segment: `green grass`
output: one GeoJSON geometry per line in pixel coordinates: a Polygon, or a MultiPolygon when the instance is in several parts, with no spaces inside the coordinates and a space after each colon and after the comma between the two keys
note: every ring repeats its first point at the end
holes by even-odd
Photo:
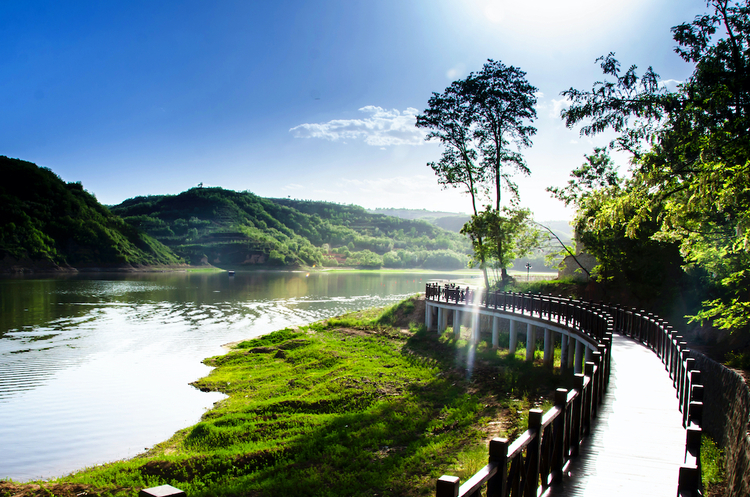
{"type": "Polygon", "coordinates": [[[89,496],[111,494],[135,495],[140,488],[170,483],[192,496],[225,495],[433,495],[435,481],[443,474],[458,474],[465,479],[486,463],[488,437],[501,435],[513,438],[525,430],[528,408],[549,407],[552,391],[567,380],[556,373],[490,347],[485,336],[475,347],[464,338],[425,332],[424,327],[412,324],[409,330],[391,326],[414,312],[415,303],[409,299],[390,308],[353,313],[298,329],[286,329],[240,343],[227,354],[204,361],[215,369],[194,385],[204,391],[222,391],[229,396],[204,415],[200,423],[181,431],[140,457],[84,470],[54,482],[84,485],[89,496]]]}
{"type": "Polygon", "coordinates": [[[713,439],[704,433],[702,436],[700,454],[702,470],[702,481],[705,493],[708,493],[712,487],[723,483],[725,478],[724,467],[724,457],[723,452],[716,444],[713,439]]]}

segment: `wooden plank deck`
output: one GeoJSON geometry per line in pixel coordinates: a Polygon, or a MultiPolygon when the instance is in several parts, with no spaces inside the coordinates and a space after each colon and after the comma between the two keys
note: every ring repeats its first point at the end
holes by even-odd
{"type": "Polygon", "coordinates": [[[674,497],[677,493],[678,472],[684,456],[686,431],[682,428],[682,418],[672,381],[658,357],[646,347],[626,337],[615,335],[613,339],[611,376],[609,386],[590,434],[581,445],[579,457],[573,459],[569,469],[570,477],[566,477],[561,484],[552,489],[550,496],[584,496],[674,497]]]}

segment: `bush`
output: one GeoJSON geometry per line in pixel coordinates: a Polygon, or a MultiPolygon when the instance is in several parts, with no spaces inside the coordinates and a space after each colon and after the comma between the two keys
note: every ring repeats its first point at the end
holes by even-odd
{"type": "Polygon", "coordinates": [[[383,266],[393,268],[398,268],[402,266],[402,262],[397,252],[391,251],[383,254],[383,266]]]}
{"type": "Polygon", "coordinates": [[[272,265],[276,265],[280,266],[285,264],[286,260],[285,255],[276,250],[270,250],[268,262],[272,265]]]}
{"type": "Polygon", "coordinates": [[[365,267],[378,268],[383,265],[383,261],[382,257],[373,252],[366,249],[361,251],[353,253],[351,257],[347,260],[352,265],[363,266],[365,267]]]}
{"type": "Polygon", "coordinates": [[[423,267],[433,269],[443,269],[447,270],[454,269],[461,269],[466,267],[468,262],[468,257],[449,250],[439,250],[429,254],[424,261],[423,267]]]}
{"type": "Polygon", "coordinates": [[[338,263],[336,259],[331,257],[327,257],[322,259],[322,265],[325,267],[337,267],[338,263]]]}

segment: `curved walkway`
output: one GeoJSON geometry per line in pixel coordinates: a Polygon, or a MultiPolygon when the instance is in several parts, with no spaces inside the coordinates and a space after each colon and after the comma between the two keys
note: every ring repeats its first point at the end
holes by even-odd
{"type": "MultiPolygon", "coordinates": [[[[436,495],[449,497],[473,495],[484,484],[503,495],[531,497],[538,494],[537,486],[550,495],[581,495],[676,496],[701,496],[699,452],[703,411],[701,375],[682,336],[665,321],[651,314],[618,306],[539,295],[492,292],[476,295],[469,290],[429,283],[426,288],[426,326],[431,329],[434,311],[438,311],[437,330],[442,331],[448,322],[442,308],[453,311],[455,325],[470,302],[475,315],[486,314],[493,316],[493,346],[497,346],[498,319],[510,319],[510,349],[515,351],[514,321],[527,321],[527,359],[531,360],[536,342],[534,328],[544,327],[545,363],[549,364],[556,339],[553,331],[559,332],[563,367],[572,365],[569,360],[574,359],[576,374],[585,360],[585,373],[576,375],[577,386],[564,399],[559,388],[554,407],[545,414],[540,409],[530,413],[528,430],[510,445],[503,438],[490,441],[490,463],[461,486],[457,477],[445,475],[438,480],[436,495]],[[580,354],[587,345],[586,358],[580,354]]],[[[476,316],[472,321],[473,339],[479,340],[480,322],[476,316]]]]}
{"type": "Polygon", "coordinates": [[[634,496],[639,497],[676,496],[679,468],[683,462],[686,434],[672,381],[658,357],[645,346],[627,337],[613,335],[610,383],[588,437],[582,442],[578,457],[572,459],[568,470],[569,474],[561,484],[552,487],[551,496],[634,496]]]}

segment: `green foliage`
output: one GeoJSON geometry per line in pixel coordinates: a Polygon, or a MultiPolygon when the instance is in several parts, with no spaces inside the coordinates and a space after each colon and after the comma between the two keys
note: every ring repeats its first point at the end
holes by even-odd
{"type": "Polygon", "coordinates": [[[422,265],[426,268],[435,269],[453,270],[458,269],[462,269],[467,267],[468,259],[464,254],[459,254],[455,252],[447,250],[437,250],[429,252],[422,265]]]}
{"type": "Polygon", "coordinates": [[[473,263],[484,268],[491,268],[502,273],[495,280],[505,281],[507,277],[505,270],[514,260],[527,254],[534,248],[540,246],[542,235],[531,220],[531,212],[527,209],[517,209],[503,208],[499,211],[488,207],[478,215],[473,216],[460,232],[469,236],[474,248],[474,254],[473,263]]]}
{"type": "MultiPolygon", "coordinates": [[[[747,291],[750,280],[750,236],[747,229],[750,224],[750,89],[747,82],[750,65],[750,4],[746,1],[713,0],[708,3],[711,11],[672,29],[677,53],[695,68],[691,77],[673,92],[667,91],[651,68],[639,77],[635,65],[623,72],[613,53],[599,59],[607,80],[595,83],[591,91],[568,90],[563,94],[572,100],[572,105],[562,113],[568,127],[582,122],[581,134],[591,135],[610,128],[619,134],[609,146],[632,153],[632,175],[626,180],[613,180],[603,162],[598,170],[590,159],[592,176],[591,191],[583,194],[572,187],[556,191],[558,198],[578,204],[578,232],[590,235],[583,243],[595,253],[596,239],[608,238],[609,246],[599,252],[630,254],[637,257],[600,258],[602,274],[620,271],[650,271],[649,267],[637,269],[641,258],[650,254],[672,273],[682,267],[682,275],[705,287],[702,309],[694,313],[693,319],[731,330],[747,332],[750,327],[750,301],[747,291]]],[[[657,279],[666,275],[663,271],[649,276],[657,279]]]]}
{"type": "Polygon", "coordinates": [[[746,371],[750,371],[750,352],[744,352],[739,353],[735,352],[728,352],[725,357],[724,364],[729,367],[737,369],[741,369],[746,371]]]}
{"type": "Polygon", "coordinates": [[[515,173],[531,174],[519,149],[531,146],[531,138],[537,130],[529,124],[536,118],[536,88],[529,84],[522,70],[489,59],[480,72],[471,74],[464,79],[455,81],[441,94],[433,93],[423,114],[417,116],[416,126],[429,129],[427,140],[439,139],[444,148],[441,161],[427,164],[436,172],[439,183],[445,187],[463,187],[471,197],[473,216],[460,232],[470,236],[474,252],[474,262],[485,271],[485,285],[490,286],[487,267],[499,268],[503,281],[506,275],[505,269],[515,257],[524,255],[528,250],[520,240],[539,242],[539,234],[526,221],[530,211],[516,208],[519,198],[517,185],[512,178],[515,173]],[[501,197],[504,190],[510,193],[512,209],[501,208],[501,197]],[[478,201],[484,198],[491,200],[484,211],[478,211],[478,201]]]}
{"type": "Polygon", "coordinates": [[[536,118],[536,88],[530,85],[525,78],[526,73],[514,66],[506,66],[498,61],[488,60],[480,72],[471,74],[464,79],[455,81],[441,94],[433,93],[423,114],[417,116],[416,126],[429,129],[427,140],[438,139],[444,147],[442,159],[437,163],[428,164],[436,173],[440,184],[453,187],[463,186],[471,196],[473,211],[477,214],[477,196],[483,194],[493,197],[495,209],[500,210],[502,189],[507,189],[516,199],[518,195],[517,185],[511,179],[513,171],[528,175],[529,171],[522,156],[508,147],[513,143],[518,148],[531,146],[531,137],[536,133],[536,129],[527,124],[536,118]]]}
{"type": "Polygon", "coordinates": [[[723,483],[725,479],[725,462],[723,452],[709,436],[705,434],[702,434],[700,451],[701,467],[702,472],[701,477],[704,491],[710,496],[711,487],[723,483]]]}
{"type": "Polygon", "coordinates": [[[3,181],[0,185],[0,201],[3,211],[0,221],[0,258],[7,255],[17,259],[27,259],[51,264],[81,266],[179,264],[183,262],[163,245],[112,214],[78,183],[66,183],[48,169],[39,167],[32,163],[0,156],[0,168],[3,174],[3,181]]]}
{"type": "MultiPolygon", "coordinates": [[[[260,198],[248,192],[238,192],[216,188],[195,188],[174,196],[137,197],[112,208],[113,212],[160,240],[192,263],[199,264],[205,253],[211,264],[235,266],[245,264],[264,264],[274,266],[336,266],[340,264],[376,268],[383,265],[382,255],[394,251],[425,251],[448,250],[461,254],[469,248],[467,242],[458,234],[447,232],[425,221],[413,221],[369,213],[361,207],[321,202],[260,198]]],[[[417,267],[426,259],[422,256],[417,263],[412,261],[399,267],[417,267]]]]}
{"type": "Polygon", "coordinates": [[[505,291],[511,292],[547,295],[561,295],[571,298],[578,298],[583,292],[585,284],[583,284],[570,278],[562,278],[551,280],[538,280],[526,282],[522,280],[517,280],[511,285],[505,286],[505,291]]]}
{"type": "Polygon", "coordinates": [[[374,268],[378,268],[383,265],[383,261],[382,257],[371,251],[366,249],[360,251],[353,254],[349,259],[352,265],[359,266],[374,268]]]}
{"type": "Polygon", "coordinates": [[[276,345],[280,343],[296,337],[300,334],[286,327],[285,329],[273,332],[256,339],[243,341],[236,345],[235,348],[240,349],[276,345]]]}

